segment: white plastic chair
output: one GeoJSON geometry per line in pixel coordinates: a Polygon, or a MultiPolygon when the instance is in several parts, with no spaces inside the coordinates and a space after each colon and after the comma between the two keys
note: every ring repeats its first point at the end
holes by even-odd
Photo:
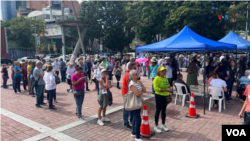
{"type": "Polygon", "coordinates": [[[224,109],[224,110],[226,109],[225,105],[226,101],[225,103],[224,91],[223,88],[220,87],[210,86],[207,88],[210,89],[212,94],[211,94],[212,96],[210,97],[209,104],[209,111],[210,111],[213,104],[213,100],[218,100],[219,102],[219,106],[218,111],[221,112],[222,101],[223,101],[224,109]],[[219,91],[223,92],[222,93],[222,98],[219,98],[219,91]]]}
{"type": "Polygon", "coordinates": [[[173,84],[176,86],[176,93],[175,104],[176,106],[176,102],[179,94],[180,97],[179,98],[180,103],[181,101],[181,95],[182,97],[182,106],[184,106],[185,102],[186,95],[189,95],[190,100],[191,98],[190,97],[190,93],[188,93],[187,88],[184,84],[177,83],[173,84]],[[182,89],[182,87],[184,87],[186,92],[186,94],[183,94],[182,89]]]}
{"type": "Polygon", "coordinates": [[[190,89],[191,93],[194,93],[194,96],[202,96],[203,98],[204,94],[203,92],[204,86],[205,85],[190,85],[190,89]]]}

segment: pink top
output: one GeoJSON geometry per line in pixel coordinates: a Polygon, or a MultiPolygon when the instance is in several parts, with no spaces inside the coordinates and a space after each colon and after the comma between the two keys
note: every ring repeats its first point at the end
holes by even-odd
{"type": "Polygon", "coordinates": [[[246,112],[250,112],[250,85],[248,85],[244,93],[244,95],[248,98],[247,105],[245,109],[246,112]]]}
{"type": "Polygon", "coordinates": [[[146,66],[148,67],[150,63],[149,58],[145,63],[146,66]]]}
{"type": "MultiPolygon", "coordinates": [[[[80,82],[76,85],[71,88],[75,89],[83,89],[84,91],[85,85],[84,84],[85,80],[84,80],[80,82]]],[[[78,81],[80,78],[85,77],[83,73],[80,74],[82,75],[78,75],[74,73],[71,77],[71,80],[74,81],[78,81]]]]}

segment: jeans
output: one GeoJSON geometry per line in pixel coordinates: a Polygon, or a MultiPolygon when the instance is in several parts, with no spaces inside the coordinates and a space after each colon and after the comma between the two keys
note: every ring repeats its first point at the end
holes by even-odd
{"type": "Polygon", "coordinates": [[[78,98],[74,97],[74,98],[76,102],[76,107],[77,115],[79,116],[83,115],[82,114],[81,110],[82,112],[82,107],[84,99],[85,92],[84,89],[76,90],[78,89],[73,89],[73,94],[75,90],[76,91],[81,91],[82,93],[82,95],[78,98]]]}
{"type": "MultiPolygon", "coordinates": [[[[35,79],[33,78],[31,78],[31,84],[32,82],[31,86],[31,94],[34,95],[34,87],[32,85],[34,83],[35,79]]],[[[35,87],[36,92],[37,90],[37,88],[35,87]]]]}
{"type": "Polygon", "coordinates": [[[146,76],[146,66],[143,66],[143,76],[146,76]]]}
{"type": "Polygon", "coordinates": [[[50,109],[53,108],[53,98],[55,95],[55,90],[57,89],[52,89],[54,90],[47,90],[47,92],[49,96],[49,107],[50,109]]]}
{"type": "Polygon", "coordinates": [[[61,76],[61,81],[64,82],[66,81],[66,74],[65,70],[60,70],[61,76]]]}
{"type": "Polygon", "coordinates": [[[55,72],[57,75],[58,77],[59,75],[59,71],[55,71],[55,72]]]}
{"type": "Polygon", "coordinates": [[[107,73],[109,77],[110,82],[112,79],[112,71],[108,71],[107,73]]]}
{"type": "Polygon", "coordinates": [[[98,80],[95,84],[97,89],[97,95],[99,95],[99,84],[98,80]]]}
{"type": "Polygon", "coordinates": [[[119,88],[119,83],[121,76],[119,75],[115,75],[115,76],[117,80],[117,88],[119,88]]]}
{"type": "Polygon", "coordinates": [[[13,76],[12,78],[12,82],[13,90],[15,90],[15,80],[14,82],[15,78],[13,76]]]}
{"type": "Polygon", "coordinates": [[[141,109],[137,109],[139,110],[134,110],[129,112],[133,115],[132,128],[132,133],[130,134],[136,135],[137,140],[138,139],[141,138],[140,133],[141,121],[141,117],[140,113],[141,109]]]}
{"type": "Polygon", "coordinates": [[[130,114],[130,121],[132,124],[133,118],[133,116],[130,111],[126,111],[124,106],[123,113],[123,117],[124,125],[128,125],[128,123],[129,125],[128,118],[130,114]]]}
{"type": "Polygon", "coordinates": [[[27,76],[23,76],[23,86],[24,90],[26,90],[27,78],[27,76]]]}
{"type": "Polygon", "coordinates": [[[150,77],[151,71],[149,65],[148,67],[148,79],[150,79],[150,77]]]}
{"type": "Polygon", "coordinates": [[[7,88],[7,76],[2,76],[3,80],[3,88],[7,88]]]}
{"type": "Polygon", "coordinates": [[[14,80],[15,82],[15,89],[14,90],[16,94],[17,90],[20,92],[21,92],[20,87],[21,76],[15,76],[14,80]]]}
{"type": "MultiPolygon", "coordinates": [[[[55,90],[54,88],[55,92],[53,95],[52,99],[54,98],[55,101],[56,99],[56,88],[55,90]]],[[[50,95],[51,94],[47,92],[47,99],[49,102],[50,95]]],[[[52,101],[53,101],[54,100],[52,100],[52,101]]]]}
{"type": "Polygon", "coordinates": [[[41,106],[39,105],[45,102],[43,102],[44,96],[44,85],[37,85],[36,90],[37,95],[36,98],[36,106],[41,106]]]}
{"type": "MultiPolygon", "coordinates": [[[[155,94],[155,92],[154,88],[153,83],[152,84],[152,94],[155,94]]],[[[152,82],[153,82],[154,78],[152,78],[152,82]]]]}
{"type": "Polygon", "coordinates": [[[167,101],[165,96],[160,96],[162,95],[155,94],[156,109],[155,118],[155,124],[158,125],[158,122],[160,113],[161,113],[162,123],[163,124],[165,124],[166,115],[167,101]]]}

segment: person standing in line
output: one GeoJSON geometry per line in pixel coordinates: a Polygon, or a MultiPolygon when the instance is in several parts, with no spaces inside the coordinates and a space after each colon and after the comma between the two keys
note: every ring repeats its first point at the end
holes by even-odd
{"type": "Polygon", "coordinates": [[[121,67],[120,63],[118,60],[115,65],[115,69],[117,70],[117,74],[115,76],[117,80],[117,88],[120,89],[121,89],[119,86],[120,79],[121,77],[121,73],[123,70],[121,67]]]}
{"type": "Polygon", "coordinates": [[[239,64],[239,77],[240,79],[243,75],[244,77],[244,74],[246,69],[246,65],[244,60],[244,56],[243,55],[240,55],[239,59],[240,57],[239,64]]]}
{"type": "Polygon", "coordinates": [[[66,59],[65,64],[66,62],[65,71],[65,76],[67,81],[67,73],[66,75],[67,69],[68,68],[70,61],[69,63],[69,59],[66,59]]]}
{"type": "Polygon", "coordinates": [[[241,118],[245,117],[244,118],[244,125],[250,125],[250,86],[249,84],[246,88],[245,93],[244,91],[244,96],[246,96],[246,98],[243,106],[242,107],[242,108],[238,116],[241,118]],[[244,112],[244,117],[243,115],[244,112]]]}
{"type": "Polygon", "coordinates": [[[131,61],[127,63],[126,70],[127,70],[130,63],[135,63],[135,58],[131,58],[130,60],[131,61]]]}
{"type": "Polygon", "coordinates": [[[198,60],[194,59],[191,64],[190,64],[188,68],[187,83],[187,84],[190,89],[190,85],[198,85],[197,74],[198,70],[199,72],[199,67],[196,66],[197,61],[198,60]]]}
{"type": "Polygon", "coordinates": [[[136,63],[136,69],[138,73],[139,77],[138,80],[140,80],[141,73],[142,73],[141,65],[137,62],[136,63]]]}
{"type": "Polygon", "coordinates": [[[28,91],[31,96],[31,77],[30,79],[31,74],[32,62],[33,61],[28,61],[27,71],[28,77],[27,75],[28,85],[28,91]]]}
{"type": "Polygon", "coordinates": [[[87,77],[88,75],[89,81],[91,79],[91,75],[92,67],[91,56],[87,59],[88,61],[89,62],[86,61],[88,68],[87,77]]]}
{"type": "MultiPolygon", "coordinates": [[[[135,96],[140,97],[144,94],[142,93],[146,93],[146,89],[142,82],[139,79],[139,74],[136,70],[132,70],[129,72],[129,76],[131,79],[130,83],[129,81],[129,86],[128,95],[137,95],[135,96]]],[[[140,114],[141,108],[140,108],[131,111],[129,112],[133,115],[132,128],[131,137],[134,137],[136,141],[142,141],[140,133],[141,120],[141,116],[140,114]]]]}
{"type": "Polygon", "coordinates": [[[82,107],[85,95],[85,90],[84,92],[85,87],[84,84],[86,80],[86,78],[83,72],[83,68],[81,67],[77,67],[75,73],[71,76],[71,80],[73,88],[73,95],[76,102],[76,113],[75,113],[78,117],[78,118],[82,120],[83,118],[82,111],[82,107]],[[81,94],[80,97],[75,97],[74,94],[75,92],[79,92],[79,90],[81,94]]]}
{"type": "Polygon", "coordinates": [[[167,61],[166,68],[165,66],[166,70],[166,76],[168,80],[168,81],[170,84],[170,86],[173,86],[171,82],[172,82],[173,77],[172,72],[171,61],[169,58],[167,61]]]}
{"type": "Polygon", "coordinates": [[[47,71],[45,73],[43,78],[45,83],[45,88],[47,91],[49,98],[48,97],[49,101],[49,110],[56,110],[55,106],[53,104],[53,99],[55,96],[56,90],[55,75],[54,77],[52,70],[53,72],[53,67],[50,65],[47,66],[47,71]]]}
{"type": "Polygon", "coordinates": [[[66,66],[66,64],[61,57],[60,61],[60,65],[59,65],[61,76],[61,81],[63,82],[67,81],[65,79],[66,74],[65,70],[66,66]]]}
{"type": "Polygon", "coordinates": [[[129,61],[125,61],[125,62],[122,67],[123,71],[123,77],[125,75],[126,71],[126,66],[128,62],[129,61]]]}
{"type": "Polygon", "coordinates": [[[174,82],[177,78],[177,70],[180,74],[179,66],[177,60],[175,59],[173,54],[169,56],[171,57],[170,58],[172,62],[171,61],[171,65],[173,73],[172,72],[173,78],[171,83],[173,84],[173,80],[174,82]]]}
{"type": "Polygon", "coordinates": [[[6,88],[4,89],[8,88],[7,83],[7,79],[9,79],[8,72],[6,65],[7,64],[3,64],[2,67],[1,74],[2,72],[3,84],[3,88],[6,88]]]}
{"type": "Polygon", "coordinates": [[[143,62],[143,76],[147,76],[146,73],[146,62],[143,62]]]}
{"type": "Polygon", "coordinates": [[[45,59],[42,59],[42,71],[46,71],[46,63],[45,59]]]}
{"type": "Polygon", "coordinates": [[[71,89],[67,89],[67,92],[72,92],[72,86],[71,77],[74,73],[75,72],[75,68],[73,62],[69,63],[66,73],[67,75],[67,82],[70,88],[71,89]]]}
{"type": "Polygon", "coordinates": [[[22,74],[22,70],[20,68],[20,64],[18,61],[15,63],[15,67],[12,69],[14,69],[14,73],[15,79],[14,77],[15,87],[14,92],[16,93],[20,93],[21,92],[20,85],[21,78],[22,74]],[[18,89],[19,92],[17,92],[18,89]]]}
{"type": "Polygon", "coordinates": [[[188,61],[189,63],[188,58],[188,56],[186,54],[185,61],[185,66],[187,69],[188,66],[188,61]]]}
{"type": "Polygon", "coordinates": [[[17,62],[13,61],[11,68],[11,73],[12,83],[13,91],[15,91],[15,80],[14,82],[15,78],[15,77],[14,73],[15,75],[14,71],[15,63],[17,62]]]}
{"type": "Polygon", "coordinates": [[[59,69],[60,63],[58,62],[58,58],[56,58],[55,61],[54,60],[52,67],[53,65],[53,69],[56,73],[58,78],[59,76],[59,69]]]}
{"type": "Polygon", "coordinates": [[[236,77],[237,70],[235,66],[235,60],[231,60],[230,65],[230,70],[229,68],[230,73],[230,77],[232,80],[229,87],[231,88],[227,91],[230,91],[228,92],[229,94],[229,99],[233,99],[231,98],[233,87],[235,85],[233,85],[236,81],[235,75],[236,77]]]}
{"type": "Polygon", "coordinates": [[[42,65],[43,65],[41,61],[37,61],[36,63],[36,67],[33,72],[33,76],[36,82],[37,80],[38,82],[36,88],[37,97],[36,100],[36,107],[41,108],[42,108],[41,105],[43,105],[47,104],[43,102],[44,98],[44,87],[45,83],[43,79],[44,75],[44,72],[42,70],[42,65]]]}
{"type": "Polygon", "coordinates": [[[99,81],[99,89],[98,102],[99,106],[98,113],[98,119],[97,124],[101,125],[102,126],[104,125],[103,121],[107,122],[111,121],[106,117],[106,109],[108,105],[108,101],[107,92],[108,89],[112,88],[112,86],[109,81],[109,76],[107,75],[107,71],[106,69],[102,69],[101,71],[102,77],[99,81]],[[103,116],[101,118],[101,111],[103,116]]]}
{"type": "Polygon", "coordinates": [[[150,67],[151,61],[150,60],[150,56],[147,56],[147,60],[148,59],[145,63],[146,66],[148,70],[148,79],[150,79],[150,73],[151,75],[150,67]]]}
{"type": "Polygon", "coordinates": [[[106,59],[104,58],[102,58],[102,62],[101,63],[104,67],[105,69],[106,67],[106,59]]]}
{"type": "Polygon", "coordinates": [[[23,82],[23,86],[24,90],[28,90],[26,89],[27,77],[27,71],[25,67],[26,64],[24,63],[21,64],[22,68],[21,66],[22,74],[23,82]]]}
{"type": "Polygon", "coordinates": [[[94,79],[91,79],[90,84],[92,84],[92,80],[95,79],[96,79],[96,82],[94,82],[97,89],[97,95],[99,95],[99,80],[101,79],[102,75],[101,74],[101,70],[105,68],[101,65],[103,64],[99,64],[99,65],[94,71],[93,77],[92,78],[94,79]]]}
{"type": "MultiPolygon", "coordinates": [[[[183,68],[184,60],[184,58],[182,54],[181,53],[179,59],[178,57],[179,61],[178,59],[179,63],[179,68],[183,68]]],[[[182,70],[181,69],[181,71],[182,71],[182,70]]]]}
{"type": "MultiPolygon", "coordinates": [[[[34,84],[35,80],[33,74],[36,64],[35,60],[34,62],[33,60],[31,67],[31,81],[32,85],[31,86],[31,93],[32,97],[35,97],[34,89],[33,82],[34,84]]],[[[35,88],[36,89],[36,86],[35,88]]],[[[36,90],[36,91],[37,91],[38,90],[36,90]]]]}
{"type": "MultiPolygon", "coordinates": [[[[128,71],[127,69],[126,72],[123,78],[122,88],[122,92],[123,100],[124,100],[126,95],[128,92],[129,76],[129,74],[130,70],[136,70],[136,66],[135,63],[130,63],[128,69],[129,67],[128,71]]],[[[128,118],[129,114],[130,116],[130,121],[132,124],[133,118],[133,117],[130,112],[125,110],[125,108],[124,106],[123,113],[123,118],[124,124],[123,126],[128,129],[132,129],[132,128],[129,123],[128,118]]]]}
{"type": "MultiPolygon", "coordinates": [[[[157,70],[159,66],[158,67],[157,61],[155,57],[154,56],[151,60],[150,71],[151,71],[152,83],[157,74],[157,70]]],[[[152,85],[152,94],[155,94],[155,92],[153,84],[152,85]]]]}
{"type": "Polygon", "coordinates": [[[157,133],[161,133],[162,132],[160,128],[158,127],[158,123],[160,112],[161,114],[162,123],[161,128],[165,131],[169,131],[165,124],[166,114],[166,110],[167,106],[172,100],[172,98],[170,94],[168,94],[173,92],[173,91],[170,87],[168,80],[166,77],[166,68],[162,66],[157,69],[157,75],[154,80],[153,83],[153,84],[155,91],[156,112],[155,115],[155,125],[154,129],[157,133]]]}
{"type": "Polygon", "coordinates": [[[85,59],[83,66],[80,67],[83,67],[83,72],[86,79],[85,81],[86,83],[86,91],[90,91],[88,85],[88,70],[89,72],[88,63],[88,59],[85,59]]]}
{"type": "Polygon", "coordinates": [[[107,58],[107,61],[106,65],[107,69],[108,73],[107,71],[109,78],[110,83],[112,79],[112,72],[114,68],[114,66],[112,62],[111,61],[110,57],[107,58]]]}

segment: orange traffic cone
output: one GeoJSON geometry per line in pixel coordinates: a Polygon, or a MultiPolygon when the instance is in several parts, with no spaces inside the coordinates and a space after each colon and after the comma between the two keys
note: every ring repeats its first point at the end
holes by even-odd
{"type": "Polygon", "coordinates": [[[140,132],[141,136],[148,138],[152,137],[155,133],[156,132],[150,131],[149,118],[148,119],[147,105],[144,105],[143,112],[142,122],[141,127],[141,134],[140,132]]]}
{"type": "Polygon", "coordinates": [[[197,118],[201,115],[197,114],[196,115],[196,111],[194,98],[194,94],[192,92],[191,97],[189,111],[189,113],[185,115],[187,116],[185,117],[193,118],[197,118]]]}

